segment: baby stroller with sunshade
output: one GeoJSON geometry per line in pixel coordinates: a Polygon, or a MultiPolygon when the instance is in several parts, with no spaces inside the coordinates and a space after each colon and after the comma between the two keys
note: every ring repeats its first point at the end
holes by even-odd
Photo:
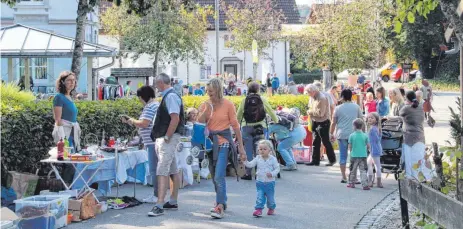
{"type": "Polygon", "coordinates": [[[403,124],[402,120],[398,119],[391,120],[384,120],[382,123],[382,132],[381,145],[383,150],[383,154],[380,159],[383,174],[384,173],[394,173],[395,180],[397,180],[402,169],[401,166],[401,159],[402,151],[403,135],[402,128],[403,124]]]}

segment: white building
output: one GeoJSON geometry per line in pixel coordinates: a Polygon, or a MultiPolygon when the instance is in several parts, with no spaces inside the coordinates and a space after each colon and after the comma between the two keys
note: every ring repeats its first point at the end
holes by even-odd
{"type": "MultiPolygon", "coordinates": [[[[253,65],[251,52],[233,54],[232,49],[225,46],[226,41],[234,38],[226,29],[223,12],[221,12],[220,22],[219,41],[219,55],[220,69],[217,69],[216,58],[216,40],[214,28],[214,19],[209,21],[212,27],[207,32],[207,38],[205,44],[204,65],[200,65],[194,61],[177,61],[174,63],[160,63],[158,67],[158,72],[164,72],[173,77],[177,77],[185,83],[194,83],[206,81],[209,75],[214,75],[217,73],[232,73],[242,79],[253,76],[253,65]]],[[[257,73],[258,79],[265,79],[267,73],[271,73],[275,72],[280,79],[280,83],[285,83],[286,77],[290,70],[290,56],[289,42],[277,42],[273,47],[268,47],[265,51],[272,58],[263,59],[259,58],[259,65],[257,73]]],[[[287,24],[300,24],[300,19],[295,0],[279,0],[277,7],[281,9],[285,15],[287,24]]],[[[134,61],[130,58],[123,59],[122,68],[141,68],[152,67],[152,57],[148,55],[142,55],[138,60],[134,61]]],[[[100,32],[99,39],[101,44],[113,47],[119,47],[118,42],[114,39],[100,32]]],[[[196,0],[200,5],[210,5],[214,6],[214,0],[196,0]]],[[[110,6],[107,2],[103,2],[100,8],[100,13],[110,6]]],[[[100,71],[100,75],[106,76],[110,76],[110,69],[100,71]]],[[[115,68],[119,67],[117,61],[111,68],[115,68]]],[[[227,0],[227,3],[232,3],[233,0],[227,0]]],[[[132,84],[133,88],[137,85],[132,84]]],[[[121,83],[125,82],[122,79],[121,83]]]]}
{"type": "MultiPolygon", "coordinates": [[[[68,37],[75,38],[76,29],[77,5],[78,1],[74,0],[18,0],[15,6],[11,7],[1,2],[1,26],[4,27],[16,24],[20,24],[28,26],[68,37]]],[[[54,91],[55,80],[61,71],[66,70],[70,70],[72,58],[48,58],[40,57],[38,58],[31,58],[30,65],[30,71],[33,78],[35,91],[48,92],[54,91]]],[[[88,13],[85,28],[85,41],[94,43],[98,43],[98,32],[99,26],[98,9],[97,7],[95,13],[88,13]]],[[[87,68],[87,58],[83,58],[82,63],[82,68],[79,79],[77,91],[83,93],[87,93],[87,71],[83,70],[87,68]]],[[[20,75],[24,75],[24,63],[23,59],[13,58],[13,78],[18,82],[20,75]]],[[[1,79],[8,82],[8,60],[2,57],[1,64],[1,79]]],[[[98,60],[95,60],[92,66],[98,67],[98,60]]]]}

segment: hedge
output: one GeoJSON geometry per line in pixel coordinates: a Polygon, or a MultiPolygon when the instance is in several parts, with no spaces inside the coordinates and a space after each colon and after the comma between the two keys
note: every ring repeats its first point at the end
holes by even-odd
{"type": "MultiPolygon", "coordinates": [[[[3,183],[7,171],[34,172],[45,165],[38,162],[42,159],[46,158],[50,148],[54,146],[52,136],[52,132],[54,124],[51,101],[41,101],[16,104],[9,104],[7,109],[4,105],[1,110],[2,116],[1,145],[2,183],[3,183]]],[[[109,136],[128,138],[134,134],[135,129],[119,121],[119,115],[124,114],[134,117],[138,117],[142,111],[142,106],[138,99],[122,99],[114,101],[77,101],[76,104],[78,108],[78,121],[82,130],[82,137],[81,141],[84,145],[84,137],[90,133],[96,134],[101,139],[103,129],[107,138],[109,136]]],[[[298,96],[290,95],[275,95],[268,100],[274,109],[279,105],[287,107],[297,107],[305,114],[308,97],[302,95],[298,96]]],[[[197,106],[208,98],[205,96],[200,97],[194,96],[187,96],[183,98],[185,106],[185,110],[190,107],[199,107],[197,106]]],[[[244,97],[234,96],[236,97],[226,97],[234,103],[237,108],[244,97]]]]}
{"type": "Polygon", "coordinates": [[[294,80],[296,84],[308,84],[312,83],[316,80],[321,80],[323,75],[322,71],[312,71],[314,72],[302,73],[294,73],[293,76],[294,80]]]}

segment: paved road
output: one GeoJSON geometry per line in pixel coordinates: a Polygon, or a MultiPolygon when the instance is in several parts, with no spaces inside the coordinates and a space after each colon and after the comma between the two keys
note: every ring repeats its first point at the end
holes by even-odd
{"type": "MultiPolygon", "coordinates": [[[[440,145],[448,145],[447,141],[450,139],[450,129],[449,122],[451,113],[450,112],[449,107],[452,107],[457,112],[456,98],[460,95],[456,92],[435,92],[434,99],[432,104],[434,108],[435,112],[432,112],[431,115],[436,121],[436,125],[432,128],[427,125],[427,123],[424,124],[425,129],[426,143],[429,144],[432,142],[436,142],[440,145]]],[[[400,86],[400,83],[387,83],[383,85],[387,88],[387,89],[400,86]]]]}
{"type": "MultiPolygon", "coordinates": [[[[273,216],[266,216],[257,219],[252,217],[253,208],[255,201],[255,181],[242,181],[238,182],[232,178],[227,178],[229,206],[226,213],[226,218],[219,220],[214,220],[210,218],[208,211],[215,200],[212,182],[209,180],[181,190],[180,195],[180,209],[157,218],[150,218],[145,215],[151,208],[152,204],[145,204],[131,209],[119,210],[111,210],[91,220],[70,225],[68,229],[86,229],[90,228],[107,229],[165,228],[173,228],[177,229],[186,228],[291,228],[352,228],[368,210],[372,208],[389,193],[397,188],[395,181],[391,176],[385,180],[385,188],[368,191],[358,189],[348,189],[345,185],[340,183],[339,168],[322,166],[314,168],[303,165],[295,172],[282,172],[282,178],[277,181],[276,191],[277,215],[273,216]]],[[[138,186],[137,197],[143,197],[151,192],[149,187],[138,186]]],[[[124,185],[122,194],[132,195],[132,185],[124,185]]]]}
{"type": "MultiPolygon", "coordinates": [[[[130,209],[120,210],[111,210],[90,220],[80,223],[75,223],[69,226],[70,229],[87,229],[91,228],[104,229],[172,228],[178,229],[189,228],[292,228],[314,228],[318,229],[343,228],[352,228],[362,217],[366,213],[387,195],[398,188],[394,179],[391,175],[384,181],[385,189],[374,189],[370,191],[363,191],[359,189],[348,189],[340,182],[339,168],[322,166],[313,168],[301,165],[297,172],[282,172],[282,178],[277,181],[276,191],[277,215],[271,217],[267,216],[257,219],[251,216],[255,199],[255,183],[247,181],[236,182],[234,178],[227,178],[229,204],[229,208],[224,219],[220,220],[211,220],[208,211],[215,199],[213,189],[212,182],[204,180],[199,184],[180,190],[180,210],[173,212],[169,212],[165,215],[157,218],[147,218],[146,213],[151,209],[152,205],[146,204],[130,209]]],[[[450,133],[448,125],[450,114],[448,106],[456,107],[455,102],[456,93],[449,93],[437,92],[433,104],[436,111],[433,116],[436,120],[436,125],[433,129],[425,125],[425,130],[427,142],[434,141],[444,145],[450,133]]],[[[149,187],[138,186],[137,197],[142,198],[151,192],[149,187]]],[[[121,194],[132,195],[132,185],[124,185],[121,194]]],[[[385,87],[393,87],[395,84],[389,84],[385,87]]]]}

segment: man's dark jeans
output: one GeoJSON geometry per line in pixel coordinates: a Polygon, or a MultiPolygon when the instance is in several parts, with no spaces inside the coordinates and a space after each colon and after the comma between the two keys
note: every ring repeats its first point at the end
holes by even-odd
{"type": "Polygon", "coordinates": [[[312,161],[315,165],[320,163],[320,151],[322,141],[325,147],[326,151],[326,153],[331,164],[332,163],[336,162],[336,157],[331,143],[329,138],[330,120],[325,120],[327,121],[319,122],[313,122],[312,131],[313,129],[313,150],[312,161]]]}

